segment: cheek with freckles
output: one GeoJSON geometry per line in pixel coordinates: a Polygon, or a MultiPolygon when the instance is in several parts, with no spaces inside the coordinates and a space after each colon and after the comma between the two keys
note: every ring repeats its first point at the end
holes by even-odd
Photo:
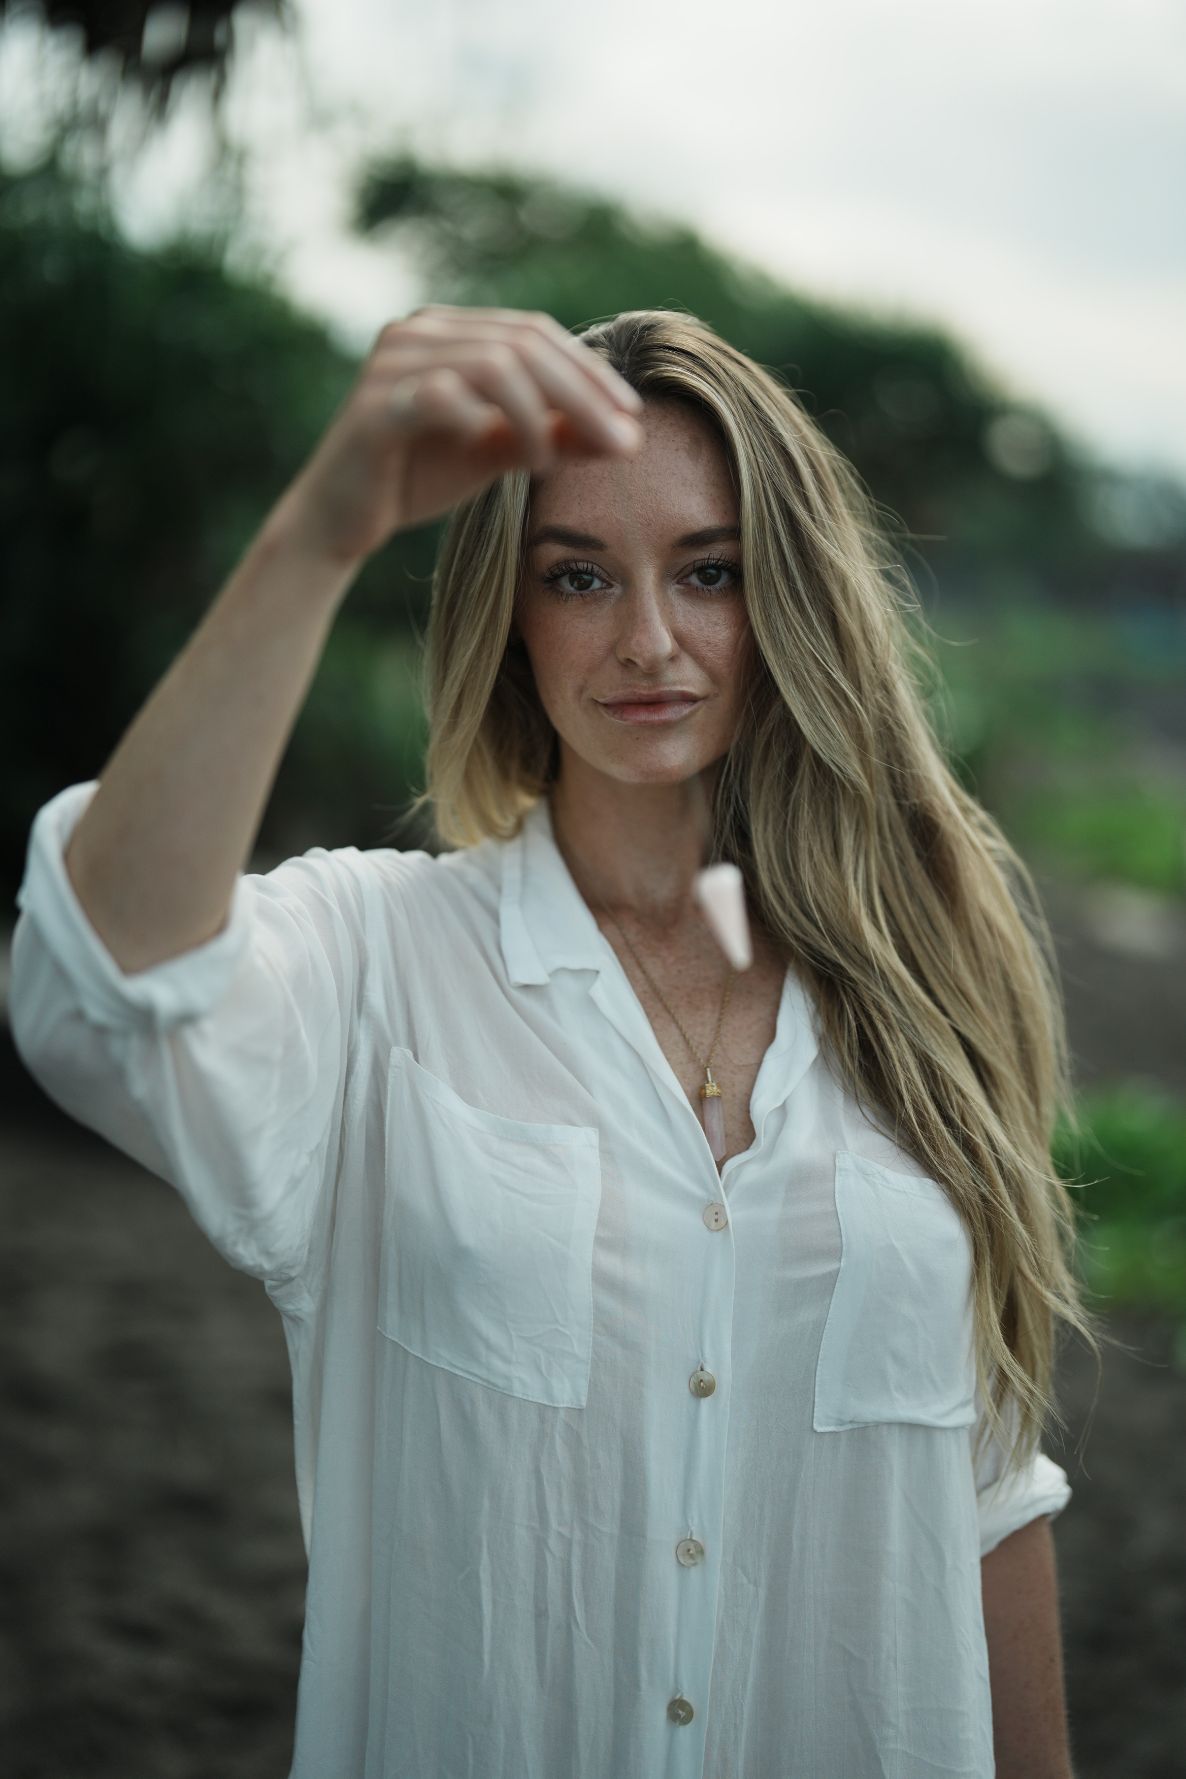
{"type": "Polygon", "coordinates": [[[561,712],[579,705],[583,686],[588,683],[593,666],[582,650],[573,647],[571,639],[560,639],[546,636],[533,638],[529,653],[541,702],[554,723],[561,712]]]}

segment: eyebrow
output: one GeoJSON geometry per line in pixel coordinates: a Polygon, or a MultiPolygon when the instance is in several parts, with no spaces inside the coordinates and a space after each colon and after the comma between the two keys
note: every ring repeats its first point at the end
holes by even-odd
{"type": "MultiPolygon", "coordinates": [[[[570,547],[594,550],[604,550],[610,547],[605,541],[585,532],[556,525],[545,525],[534,532],[527,540],[527,549],[533,549],[545,543],[551,542],[570,547]]],[[[736,526],[717,526],[694,531],[674,539],[676,547],[692,547],[730,540],[741,540],[740,528],[736,526]]]]}

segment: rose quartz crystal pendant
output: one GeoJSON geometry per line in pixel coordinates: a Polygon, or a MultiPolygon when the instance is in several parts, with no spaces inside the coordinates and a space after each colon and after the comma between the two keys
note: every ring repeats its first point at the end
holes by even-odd
{"type": "Polygon", "coordinates": [[[719,1165],[726,1153],[726,1138],[723,1100],[720,1087],[713,1081],[710,1070],[706,1067],[706,1082],[699,1089],[702,1105],[703,1122],[708,1142],[715,1162],[719,1165]]]}
{"type": "Polygon", "coordinates": [[[721,862],[701,870],[695,879],[694,894],[710,928],[734,969],[743,971],[752,964],[752,948],[745,906],[743,878],[739,868],[730,862],[721,862]]]}

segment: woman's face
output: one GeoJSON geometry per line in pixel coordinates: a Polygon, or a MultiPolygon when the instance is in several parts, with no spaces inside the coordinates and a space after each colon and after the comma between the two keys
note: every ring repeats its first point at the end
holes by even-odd
{"type": "Polygon", "coordinates": [[[625,784],[679,782],[714,764],[732,745],[743,699],[751,636],[742,588],[738,508],[723,447],[705,418],[672,401],[648,401],[640,419],[645,441],[633,457],[567,462],[533,482],[523,583],[516,602],[514,627],[524,642],[541,702],[560,739],[561,752],[625,784]],[[691,695],[678,702],[621,705],[619,700],[660,693],[691,695]]]}

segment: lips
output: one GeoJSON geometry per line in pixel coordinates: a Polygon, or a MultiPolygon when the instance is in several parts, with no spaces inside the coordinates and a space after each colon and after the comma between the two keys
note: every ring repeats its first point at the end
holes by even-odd
{"type": "Polygon", "coordinates": [[[699,701],[697,695],[684,692],[640,692],[616,698],[598,701],[611,707],[630,706],[645,704],[690,703],[699,701]]]}
{"type": "Polygon", "coordinates": [[[703,704],[703,698],[682,691],[663,693],[651,693],[634,694],[624,699],[598,701],[607,718],[617,724],[648,727],[673,726],[681,723],[703,704]]]}

